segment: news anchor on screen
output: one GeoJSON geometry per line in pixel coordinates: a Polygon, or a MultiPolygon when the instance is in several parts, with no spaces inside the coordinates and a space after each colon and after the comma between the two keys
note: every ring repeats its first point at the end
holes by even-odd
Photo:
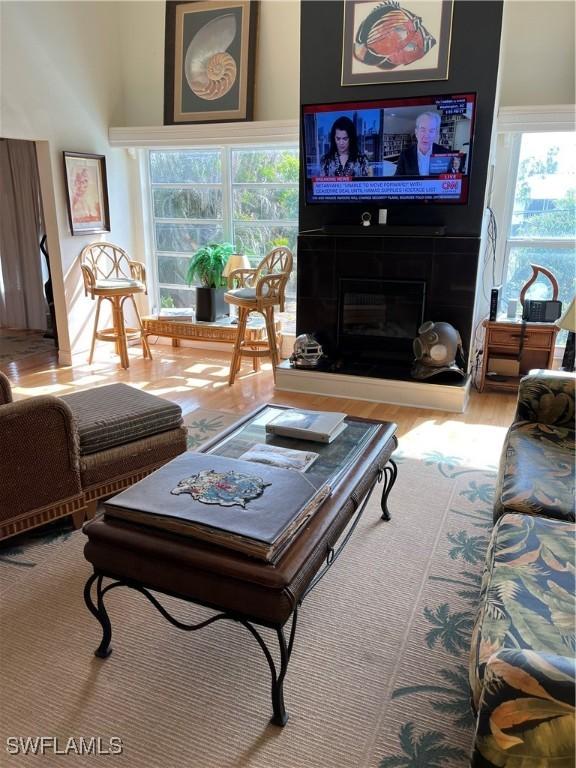
{"type": "Polygon", "coordinates": [[[372,176],[372,170],[369,165],[366,155],[359,151],[356,129],[351,119],[345,116],[341,116],[335,120],[330,131],[330,147],[328,152],[320,158],[321,175],[331,177],[345,177],[372,176]]]}
{"type": "Polygon", "coordinates": [[[394,175],[426,176],[430,175],[430,156],[440,154],[446,154],[451,151],[436,143],[439,133],[441,118],[437,112],[423,112],[416,118],[415,133],[417,144],[403,150],[400,154],[395,173],[394,175]]]}
{"type": "Polygon", "coordinates": [[[447,170],[448,173],[460,173],[460,174],[464,172],[463,165],[463,159],[462,155],[458,154],[451,157],[447,170]]]}

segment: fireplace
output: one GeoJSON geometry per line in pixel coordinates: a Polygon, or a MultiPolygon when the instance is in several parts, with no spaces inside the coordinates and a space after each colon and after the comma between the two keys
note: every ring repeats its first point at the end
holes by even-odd
{"type": "Polygon", "coordinates": [[[470,345],[479,245],[479,239],[474,237],[398,237],[381,235],[378,227],[358,228],[358,234],[333,234],[318,230],[300,233],[298,249],[297,334],[310,333],[317,338],[327,356],[327,365],[337,372],[410,380],[413,355],[412,344],[422,320],[450,322],[460,333],[466,351],[470,345]]]}
{"type": "Polygon", "coordinates": [[[414,380],[411,374],[413,355],[412,344],[422,320],[445,321],[458,328],[467,350],[471,339],[474,299],[480,240],[474,237],[399,237],[381,234],[378,227],[358,228],[358,232],[336,234],[317,230],[299,233],[298,254],[297,334],[312,333],[322,345],[327,358],[319,369],[292,368],[286,359],[277,369],[276,388],[280,390],[464,412],[470,389],[470,378],[452,377],[448,382],[439,377],[426,381],[414,380]]]}
{"type": "Polygon", "coordinates": [[[356,359],[360,357],[375,361],[406,361],[412,359],[412,343],[423,320],[426,285],[424,281],[386,280],[371,278],[340,278],[339,283],[337,344],[340,352],[344,358],[352,356],[356,359]]]}

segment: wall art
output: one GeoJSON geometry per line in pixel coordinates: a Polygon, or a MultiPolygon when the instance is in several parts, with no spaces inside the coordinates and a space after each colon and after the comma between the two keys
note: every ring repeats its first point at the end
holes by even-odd
{"type": "Polygon", "coordinates": [[[168,0],[166,6],[164,124],[243,121],[253,119],[254,68],[258,6],[256,0],[211,0],[207,2],[181,2],[177,0],[168,0]]]}
{"type": "Polygon", "coordinates": [[[104,155],[69,152],[63,152],[68,214],[70,226],[72,235],[79,235],[105,232],[110,231],[110,222],[105,159],[104,155]]]}
{"type": "Polygon", "coordinates": [[[342,77],[342,85],[358,85],[448,79],[448,70],[453,8],[453,0],[387,0],[383,3],[370,0],[345,0],[344,5],[342,77]]]}

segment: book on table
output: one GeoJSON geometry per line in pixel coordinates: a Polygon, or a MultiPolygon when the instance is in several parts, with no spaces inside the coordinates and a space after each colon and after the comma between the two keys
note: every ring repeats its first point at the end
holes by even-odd
{"type": "Polygon", "coordinates": [[[265,425],[267,433],[276,435],[326,443],[332,442],[347,426],[345,420],[347,414],[339,412],[325,412],[297,409],[286,409],[265,425]]]}
{"type": "Polygon", "coordinates": [[[195,310],[192,308],[161,308],[158,315],[158,319],[164,321],[193,322],[195,318],[195,310]]]}
{"type": "Polygon", "coordinates": [[[305,472],[314,462],[320,456],[316,452],[291,449],[273,445],[269,443],[256,443],[238,457],[243,460],[257,463],[261,463],[273,466],[305,472]]]}
{"type": "Polygon", "coordinates": [[[302,472],[209,454],[186,452],[104,504],[105,517],[120,519],[185,535],[267,561],[276,561],[288,545],[303,528],[330,494],[331,488],[326,482],[314,483],[302,472]]]}

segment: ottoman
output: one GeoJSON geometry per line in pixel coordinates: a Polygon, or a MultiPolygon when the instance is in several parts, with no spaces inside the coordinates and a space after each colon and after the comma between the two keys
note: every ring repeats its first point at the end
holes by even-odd
{"type": "Polygon", "coordinates": [[[87,517],[93,517],[98,499],[114,494],[134,483],[186,450],[186,430],[183,425],[181,407],[163,398],[142,391],[127,385],[119,383],[60,397],[70,407],[78,435],[81,485],[88,506],[87,517]]]}

